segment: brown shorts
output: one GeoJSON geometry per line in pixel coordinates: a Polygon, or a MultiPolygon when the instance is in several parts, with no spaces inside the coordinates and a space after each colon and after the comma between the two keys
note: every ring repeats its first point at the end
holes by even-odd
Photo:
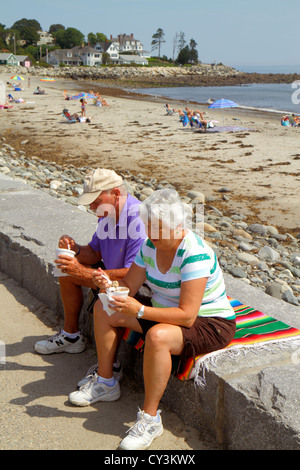
{"type": "MultiPolygon", "coordinates": [[[[202,316],[196,318],[195,322],[191,328],[180,327],[183,335],[184,347],[181,356],[187,357],[192,356],[194,357],[201,354],[205,354],[226,347],[232,340],[234,336],[236,328],[236,324],[235,320],[229,320],[218,317],[200,317],[202,316]]],[[[149,320],[138,319],[138,320],[143,331],[143,337],[145,337],[149,329],[157,323],[149,320]]]]}

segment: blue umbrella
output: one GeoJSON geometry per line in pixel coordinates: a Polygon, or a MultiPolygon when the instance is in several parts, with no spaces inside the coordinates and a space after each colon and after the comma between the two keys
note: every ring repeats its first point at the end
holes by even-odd
{"type": "MultiPolygon", "coordinates": [[[[208,108],[213,108],[217,109],[229,108],[238,107],[238,104],[230,100],[224,99],[223,98],[213,102],[213,103],[208,106],[208,108]]],[[[223,116],[223,125],[224,123],[224,114],[223,116]]]]}

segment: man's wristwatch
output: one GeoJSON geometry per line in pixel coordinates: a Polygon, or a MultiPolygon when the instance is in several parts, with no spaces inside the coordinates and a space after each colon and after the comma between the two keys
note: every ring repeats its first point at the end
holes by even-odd
{"type": "Polygon", "coordinates": [[[143,314],[144,316],[144,311],[145,307],[143,304],[142,306],[138,312],[136,317],[139,319],[142,318],[143,314]]]}

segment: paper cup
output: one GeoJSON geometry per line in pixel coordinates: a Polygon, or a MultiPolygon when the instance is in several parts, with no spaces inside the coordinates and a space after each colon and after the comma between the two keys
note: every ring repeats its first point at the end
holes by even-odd
{"type": "MultiPolygon", "coordinates": [[[[66,255],[72,257],[76,256],[75,255],[75,252],[71,250],[62,248],[56,248],[56,257],[58,257],[58,255],[66,255]]],[[[62,271],[55,265],[54,269],[53,270],[53,275],[56,277],[61,277],[68,276],[68,274],[66,273],[62,273],[62,271]]]]}
{"type": "Polygon", "coordinates": [[[129,293],[129,288],[124,287],[112,288],[111,287],[106,289],[106,293],[110,296],[118,296],[123,298],[127,298],[127,297],[129,293]]]}

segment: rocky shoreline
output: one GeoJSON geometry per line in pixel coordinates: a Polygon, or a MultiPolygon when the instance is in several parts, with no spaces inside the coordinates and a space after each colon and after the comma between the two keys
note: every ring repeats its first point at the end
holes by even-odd
{"type": "MultiPolygon", "coordinates": [[[[191,214],[193,220],[192,228],[202,236],[212,247],[216,253],[223,270],[246,283],[264,291],[273,297],[281,299],[296,306],[300,305],[300,233],[295,236],[289,233],[279,233],[276,227],[259,223],[247,224],[245,215],[238,213],[233,213],[229,217],[216,207],[216,196],[207,197],[202,193],[191,190],[181,196],[191,214]],[[204,214],[203,218],[199,219],[202,206],[204,214]]],[[[62,165],[44,160],[34,156],[28,156],[24,150],[16,150],[3,139],[0,145],[0,172],[14,178],[19,178],[39,190],[45,191],[53,197],[61,199],[67,203],[77,205],[77,198],[83,191],[84,177],[91,166],[84,166],[77,168],[72,165],[62,165]]],[[[143,201],[152,191],[165,187],[174,187],[167,180],[159,181],[154,178],[148,178],[141,173],[135,174],[127,170],[121,174],[130,193],[143,201]]],[[[219,193],[224,201],[230,197],[230,188],[219,188],[219,193]]],[[[25,148],[28,141],[24,140],[21,144],[25,148]]]]}
{"type": "Polygon", "coordinates": [[[243,85],[257,83],[292,83],[300,78],[300,74],[273,74],[243,73],[233,68],[220,64],[216,65],[206,64],[199,64],[201,65],[186,67],[155,67],[117,66],[95,67],[40,67],[36,66],[28,69],[24,67],[19,67],[1,66],[1,72],[9,74],[20,74],[25,76],[28,74],[33,77],[50,77],[77,81],[79,80],[96,81],[108,84],[113,86],[130,87],[195,86],[224,86],[243,85]]]}

